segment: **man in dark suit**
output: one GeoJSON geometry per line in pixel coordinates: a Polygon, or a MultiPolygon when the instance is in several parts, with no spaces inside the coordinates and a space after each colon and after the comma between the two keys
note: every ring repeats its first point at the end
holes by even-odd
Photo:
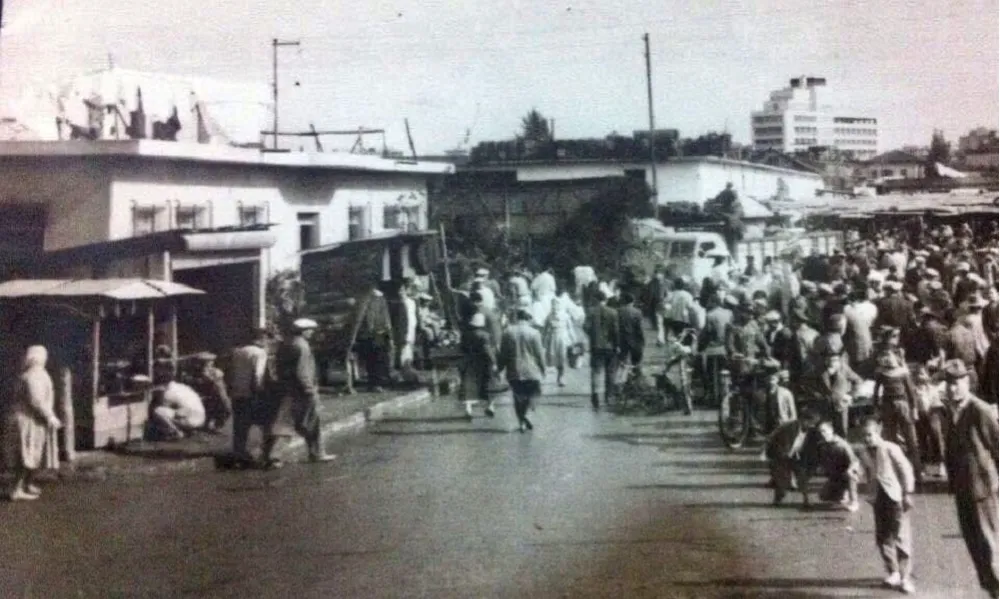
{"type": "Polygon", "coordinates": [[[971,394],[969,383],[969,373],[964,362],[960,360],[949,360],[942,371],[946,384],[946,399],[954,422],[948,433],[946,463],[950,488],[955,497],[960,529],[973,562],[981,585],[993,597],[998,597],[998,504],[998,439],[999,433],[996,409],[971,394]]]}
{"type": "Polygon", "coordinates": [[[875,322],[875,326],[890,326],[901,330],[905,336],[913,329],[915,318],[912,304],[902,293],[903,284],[898,281],[887,281],[884,285],[887,295],[877,303],[878,315],[875,322]]]}
{"type": "Polygon", "coordinates": [[[607,305],[607,296],[599,289],[595,294],[593,304],[587,309],[584,328],[588,338],[591,356],[591,402],[594,409],[599,409],[600,403],[598,390],[603,376],[605,403],[609,403],[614,391],[615,357],[619,347],[618,313],[607,305]]]}
{"type": "Polygon", "coordinates": [[[772,310],[765,314],[764,319],[766,326],[765,335],[765,339],[771,350],[771,356],[780,363],[782,369],[787,369],[791,363],[795,335],[789,328],[783,325],[781,315],[778,311],[772,310]]]}
{"type": "Polygon", "coordinates": [[[634,297],[629,293],[623,293],[620,298],[620,305],[618,309],[619,351],[622,360],[627,360],[631,365],[636,366],[640,365],[643,358],[645,339],[643,325],[643,316],[641,312],[634,304],[634,297]]]}
{"type": "Polygon", "coordinates": [[[821,348],[822,354],[817,357],[823,361],[821,370],[810,376],[806,382],[804,400],[816,411],[832,421],[836,435],[847,438],[849,408],[862,382],[861,378],[843,361],[843,346],[835,343],[827,343],[821,348]]]}

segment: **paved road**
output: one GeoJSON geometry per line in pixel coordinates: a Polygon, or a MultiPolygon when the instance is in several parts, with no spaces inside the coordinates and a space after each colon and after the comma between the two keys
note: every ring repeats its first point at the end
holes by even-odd
{"type": "MultiPolygon", "coordinates": [[[[691,597],[891,597],[897,594],[876,588],[882,575],[873,540],[870,508],[854,514],[770,507],[764,467],[753,450],[732,454],[719,447],[710,412],[659,417],[621,417],[589,410],[584,372],[574,372],[566,389],[549,388],[534,418],[538,430],[518,435],[510,405],[503,406],[495,419],[460,420],[458,403],[446,398],[332,443],[341,458],[328,466],[291,465],[278,472],[200,472],[49,485],[42,500],[31,504],[0,504],[0,597],[691,597]]],[[[978,597],[972,567],[965,553],[950,500],[944,495],[925,495],[917,500],[916,532],[919,597],[978,597]]]]}

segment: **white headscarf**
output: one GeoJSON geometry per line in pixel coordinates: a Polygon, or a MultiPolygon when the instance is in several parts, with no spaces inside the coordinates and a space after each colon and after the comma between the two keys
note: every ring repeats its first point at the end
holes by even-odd
{"type": "Polygon", "coordinates": [[[46,366],[48,355],[47,349],[43,346],[39,345],[35,345],[29,347],[26,351],[23,366],[23,370],[28,370],[34,368],[43,368],[46,366]]]}

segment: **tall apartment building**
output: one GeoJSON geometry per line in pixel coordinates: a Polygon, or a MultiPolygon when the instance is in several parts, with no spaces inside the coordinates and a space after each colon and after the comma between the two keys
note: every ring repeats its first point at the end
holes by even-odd
{"type": "Polygon", "coordinates": [[[830,92],[825,78],[801,76],[790,80],[788,87],[771,92],[769,99],[763,105],[761,110],[753,112],[751,120],[753,145],[755,150],[776,150],[781,152],[792,153],[815,147],[830,147],[853,154],[856,159],[862,160],[877,156],[879,135],[877,119],[869,116],[859,116],[834,106],[831,101],[830,92]]]}

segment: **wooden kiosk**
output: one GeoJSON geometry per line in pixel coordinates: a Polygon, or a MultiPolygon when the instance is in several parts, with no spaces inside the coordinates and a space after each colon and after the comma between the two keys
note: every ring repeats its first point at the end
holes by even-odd
{"type": "Polygon", "coordinates": [[[45,345],[49,352],[49,368],[65,413],[70,408],[74,425],[65,428],[65,448],[103,448],[142,438],[148,418],[151,393],[148,386],[134,386],[130,379],[137,374],[152,377],[156,344],[162,343],[171,348],[171,354],[176,360],[177,318],[176,298],[204,293],[179,283],[144,279],[26,279],[0,283],[0,357],[6,371],[12,375],[17,372],[26,347],[35,344],[45,345]]]}

